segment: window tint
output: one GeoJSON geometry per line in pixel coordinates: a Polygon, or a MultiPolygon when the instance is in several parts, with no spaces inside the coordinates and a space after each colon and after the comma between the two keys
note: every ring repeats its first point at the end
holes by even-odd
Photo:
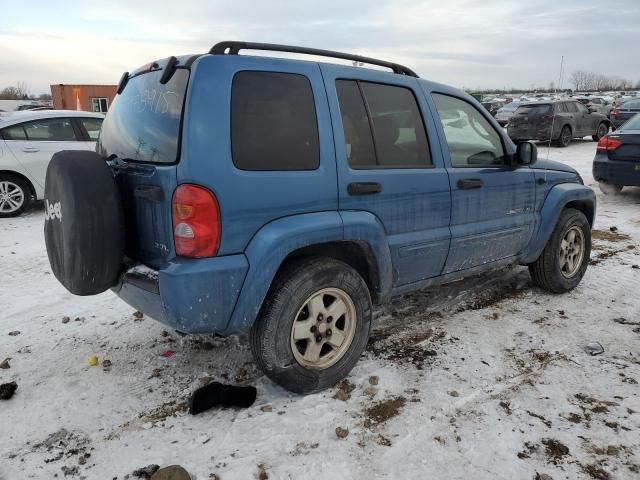
{"type": "Polygon", "coordinates": [[[27,140],[26,134],[22,125],[18,125],[3,129],[1,133],[2,133],[2,137],[6,140],[27,140]]]}
{"type": "Polygon", "coordinates": [[[501,138],[499,134],[484,117],[469,103],[461,99],[441,94],[432,94],[434,99],[443,128],[449,149],[452,165],[458,167],[498,166],[505,164],[505,156],[501,138]]]}
{"type": "Polygon", "coordinates": [[[314,100],[309,80],[302,75],[281,73],[245,71],[237,73],[233,80],[231,106],[231,129],[233,162],[237,168],[245,170],[313,170],[319,167],[319,147],[317,123],[314,100]]]}
{"type": "Polygon", "coordinates": [[[566,103],[562,102],[557,104],[557,113],[568,113],[568,109],[567,108],[566,103]]]}
{"type": "Polygon", "coordinates": [[[90,140],[94,141],[98,139],[102,123],[102,119],[90,118],[81,118],[80,121],[86,130],[89,136],[90,140]]]}
{"type": "Polygon", "coordinates": [[[427,139],[420,111],[413,93],[408,88],[367,82],[358,82],[350,80],[337,80],[336,85],[340,106],[349,166],[355,169],[388,168],[423,168],[431,165],[427,139]]]}
{"type": "Polygon", "coordinates": [[[374,145],[369,120],[359,87],[356,81],[344,80],[336,80],[336,87],[341,113],[348,164],[353,168],[374,168],[377,166],[374,145]]]}
{"type": "Polygon", "coordinates": [[[183,68],[178,68],[166,85],[159,82],[164,71],[154,71],[137,75],[129,79],[122,93],[117,95],[110,107],[109,114],[104,120],[97,149],[104,158],[115,155],[122,159],[159,163],[169,163],[176,162],[178,157],[182,111],[190,72],[183,68]]]}
{"type": "Polygon", "coordinates": [[[58,119],[50,119],[31,122],[23,124],[28,140],[33,141],[78,141],[70,119],[56,118],[58,119]]]}
{"type": "Polygon", "coordinates": [[[519,106],[517,110],[517,114],[538,115],[543,115],[552,113],[552,104],[528,104],[526,105],[519,106]]]}

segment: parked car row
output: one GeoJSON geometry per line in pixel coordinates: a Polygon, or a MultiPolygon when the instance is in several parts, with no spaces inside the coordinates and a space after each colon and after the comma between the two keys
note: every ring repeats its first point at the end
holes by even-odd
{"type": "Polygon", "coordinates": [[[573,138],[580,138],[591,135],[594,141],[598,141],[609,132],[610,122],[605,115],[591,111],[583,104],[575,100],[557,100],[548,102],[526,103],[518,106],[508,123],[507,130],[509,137],[516,142],[528,140],[551,141],[561,147],[567,147],[573,138]]]}

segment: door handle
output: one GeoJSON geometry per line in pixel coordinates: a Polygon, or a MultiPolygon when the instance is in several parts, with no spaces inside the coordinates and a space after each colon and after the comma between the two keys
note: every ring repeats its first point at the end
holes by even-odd
{"type": "Polygon", "coordinates": [[[35,147],[26,147],[22,148],[22,151],[28,153],[32,153],[39,152],[39,149],[35,147]]]}
{"type": "Polygon", "coordinates": [[[457,183],[457,185],[458,189],[462,190],[467,189],[472,189],[481,188],[483,184],[481,179],[459,179],[457,183]]]}
{"type": "Polygon", "coordinates": [[[348,184],[347,189],[349,195],[357,196],[360,195],[367,195],[380,193],[382,190],[382,185],[377,182],[354,182],[348,184]]]}

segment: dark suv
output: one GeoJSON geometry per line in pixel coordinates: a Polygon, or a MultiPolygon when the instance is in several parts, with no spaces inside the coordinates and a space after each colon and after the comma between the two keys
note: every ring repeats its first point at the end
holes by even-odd
{"type": "Polygon", "coordinates": [[[511,139],[517,142],[527,140],[547,141],[552,140],[558,146],[567,147],[573,138],[580,138],[590,135],[595,142],[608,133],[610,125],[609,119],[604,115],[591,111],[579,101],[571,100],[560,100],[551,102],[527,103],[519,106],[512,117],[508,125],[508,134],[511,139]]]}
{"type": "Polygon", "coordinates": [[[526,141],[516,147],[481,104],[460,90],[421,79],[409,67],[337,52],[263,44],[224,42],[204,54],[159,60],[122,76],[117,95],[105,119],[96,152],[66,152],[57,155],[49,166],[46,183],[45,238],[53,273],[73,294],[94,295],[109,289],[136,308],[175,329],[187,333],[249,334],[253,356],[266,375],[289,390],[306,393],[325,389],[347,375],[365,349],[371,326],[373,306],[393,296],[513,264],[529,265],[532,277],[542,288],[559,293],[576,288],[588,266],[596,197],[572,168],[557,162],[536,160],[536,146],[526,141]],[[240,49],[283,51],[341,58],[386,67],[392,72],[334,64],[237,54],[240,49]]]}

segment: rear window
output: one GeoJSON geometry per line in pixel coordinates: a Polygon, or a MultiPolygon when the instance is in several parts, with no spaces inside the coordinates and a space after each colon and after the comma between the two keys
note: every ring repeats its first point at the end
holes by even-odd
{"type": "Polygon", "coordinates": [[[523,105],[518,107],[516,111],[517,114],[537,115],[541,115],[548,114],[552,112],[552,104],[531,104],[529,105],[523,105]]]}
{"type": "Polygon", "coordinates": [[[189,70],[178,68],[170,80],[164,85],[159,82],[162,71],[150,72],[131,78],[122,93],[116,96],[102,125],[98,146],[98,152],[105,157],[115,155],[124,160],[129,160],[158,163],[172,163],[177,161],[178,154],[181,120],[184,101],[189,75],[189,70]]]}

